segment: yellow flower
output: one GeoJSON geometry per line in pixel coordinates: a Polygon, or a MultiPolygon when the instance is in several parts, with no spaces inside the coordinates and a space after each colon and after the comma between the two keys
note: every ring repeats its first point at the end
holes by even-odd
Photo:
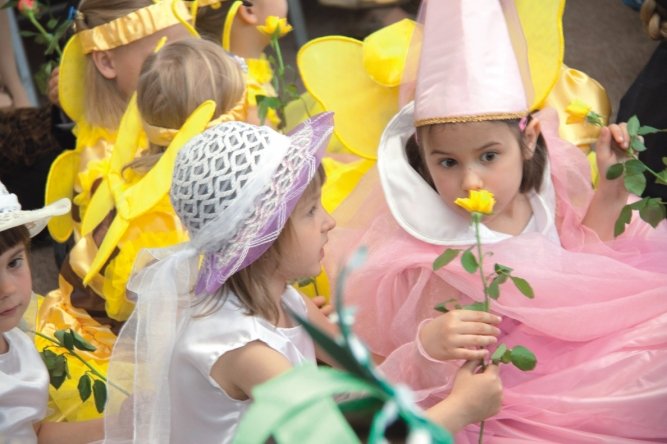
{"type": "Polygon", "coordinates": [[[467,211],[471,213],[491,214],[493,212],[493,208],[495,204],[495,199],[493,195],[490,191],[482,189],[483,190],[469,190],[469,198],[458,198],[455,200],[455,204],[463,208],[467,211]]]}
{"type": "Polygon", "coordinates": [[[273,37],[275,35],[280,38],[287,34],[292,30],[292,26],[288,24],[286,18],[280,18],[276,16],[270,16],[266,18],[264,25],[257,26],[257,29],[263,34],[269,37],[273,37]]]}
{"type": "Polygon", "coordinates": [[[576,123],[581,123],[586,120],[588,115],[592,110],[591,106],[579,99],[574,99],[566,108],[566,112],[568,116],[566,122],[567,124],[576,123]]]}

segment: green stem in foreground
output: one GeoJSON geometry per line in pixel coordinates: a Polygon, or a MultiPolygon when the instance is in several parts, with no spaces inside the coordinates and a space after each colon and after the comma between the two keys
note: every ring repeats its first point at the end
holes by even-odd
{"type": "MultiPolygon", "coordinates": [[[[107,378],[80,356],[75,351],[67,349],[70,354],[76,358],[81,362],[87,367],[89,368],[92,373],[100,379],[106,382],[127,396],[130,396],[130,394],[120,387],[116,385],[110,381],[107,381],[107,378]]],[[[34,334],[59,346],[65,348],[59,342],[39,332],[34,331],[34,334]]]]}
{"type": "Polygon", "coordinates": [[[479,226],[481,222],[482,214],[477,212],[473,212],[472,217],[475,228],[476,244],[478,259],[478,268],[481,280],[483,286],[484,296],[484,311],[489,312],[489,307],[488,286],[484,275],[483,266],[483,257],[481,245],[480,229],[479,226]]]}

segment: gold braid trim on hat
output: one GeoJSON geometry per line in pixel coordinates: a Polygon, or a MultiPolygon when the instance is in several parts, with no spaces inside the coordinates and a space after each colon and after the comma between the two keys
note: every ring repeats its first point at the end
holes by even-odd
{"type": "Polygon", "coordinates": [[[492,113],[475,115],[463,116],[442,117],[422,119],[415,122],[415,127],[428,126],[428,125],[452,123],[459,123],[480,122],[496,120],[505,120],[520,119],[524,117],[528,114],[528,110],[524,112],[506,113],[492,113]]]}
{"type": "MultiPolygon", "coordinates": [[[[160,146],[168,146],[179,131],[179,129],[166,128],[152,125],[143,120],[143,126],[149,141],[154,144],[160,146]]],[[[219,116],[208,123],[207,128],[210,128],[224,122],[235,121],[243,121],[246,116],[246,95],[244,93],[241,99],[230,111],[219,116]]]]}
{"type": "Polygon", "coordinates": [[[191,16],[187,6],[180,0],[163,0],[149,6],[136,10],[129,14],[93,28],[81,31],[77,35],[80,39],[84,54],[96,51],[104,51],[128,44],[153,34],[168,27],[181,23],[178,16],[186,20],[190,20],[191,16]],[[172,3],[174,3],[174,11],[172,11],[172,3]]]}

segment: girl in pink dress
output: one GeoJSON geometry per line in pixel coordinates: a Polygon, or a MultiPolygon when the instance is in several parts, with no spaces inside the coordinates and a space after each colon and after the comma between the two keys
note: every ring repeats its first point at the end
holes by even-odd
{"type": "MultiPolygon", "coordinates": [[[[392,380],[409,383],[425,407],[447,396],[459,359],[488,357],[498,343],[527,346],[538,356],[536,369],[526,373],[508,365],[501,368],[504,390],[503,409],[485,424],[485,440],[494,443],[543,442],[665,442],[667,436],[667,231],[664,223],[655,229],[636,219],[615,239],[613,233],[614,221],[629,198],[621,180],[603,179],[593,191],[586,159],[577,148],[559,139],[557,115],[551,110],[530,113],[539,103],[539,88],[527,88],[517,42],[527,18],[560,21],[559,1],[545,2],[540,11],[526,12],[525,4],[508,1],[477,3],[451,0],[427,2],[414,104],[407,104],[387,126],[378,151],[378,173],[386,203],[376,204],[375,217],[366,225],[352,207],[363,200],[364,187],[334,215],[340,225],[332,243],[342,250],[363,244],[369,247],[369,260],[346,287],[347,303],[357,306],[356,330],[383,362],[381,367],[392,380]],[[526,298],[510,284],[502,287],[501,297],[490,306],[496,316],[459,309],[440,315],[433,307],[454,297],[463,305],[484,299],[480,276],[466,272],[457,260],[434,272],[432,261],[448,247],[466,247],[476,243],[469,214],[454,204],[454,200],[478,189],[493,191],[497,201],[493,214],[482,220],[481,239],[490,261],[508,266],[533,286],[535,299],[526,298]]],[[[629,138],[624,125],[602,129],[596,147],[599,171],[623,159],[629,138]]],[[[457,435],[456,443],[476,442],[480,425],[471,425],[457,435]]],[[[534,49],[528,37],[523,42],[526,53],[534,49]]],[[[329,255],[335,260],[346,252],[329,255]]],[[[361,205],[366,214],[371,205],[361,205]]]]}

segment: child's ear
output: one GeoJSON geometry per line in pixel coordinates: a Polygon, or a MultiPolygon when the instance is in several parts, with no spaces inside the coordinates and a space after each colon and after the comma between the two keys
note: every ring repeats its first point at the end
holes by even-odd
{"type": "Polygon", "coordinates": [[[541,133],[541,128],[539,119],[532,117],[530,121],[527,125],[523,133],[523,138],[525,145],[528,149],[528,152],[524,153],[525,159],[531,159],[535,151],[537,142],[539,137],[541,133]]]}
{"type": "Polygon", "coordinates": [[[260,24],[259,19],[252,6],[240,6],[237,12],[237,17],[244,22],[249,25],[256,26],[260,24]]]}
{"type": "Polygon", "coordinates": [[[107,79],[112,80],[117,77],[117,73],[113,56],[110,51],[94,51],[91,55],[93,61],[97,69],[103,77],[107,79]]]}

